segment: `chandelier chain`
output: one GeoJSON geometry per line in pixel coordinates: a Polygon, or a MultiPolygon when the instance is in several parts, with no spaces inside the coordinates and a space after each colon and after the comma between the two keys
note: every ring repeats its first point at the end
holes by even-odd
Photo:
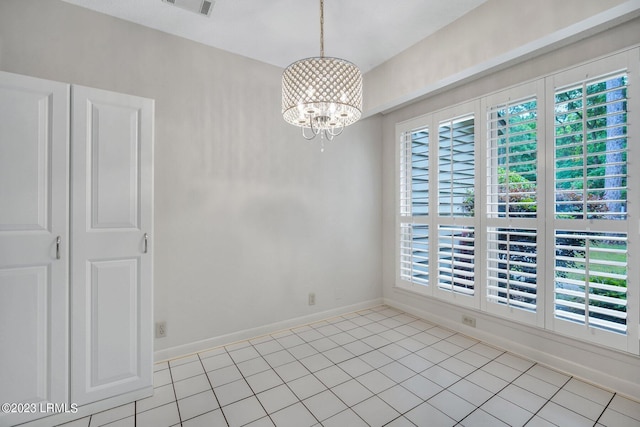
{"type": "Polygon", "coordinates": [[[320,57],[324,57],[324,12],[323,14],[324,6],[324,0],[320,0],[320,57]]]}

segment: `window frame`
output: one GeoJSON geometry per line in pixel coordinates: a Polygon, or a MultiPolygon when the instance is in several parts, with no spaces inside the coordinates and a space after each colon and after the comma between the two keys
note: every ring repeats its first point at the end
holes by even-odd
{"type": "MultiPolygon", "coordinates": [[[[484,196],[482,200],[488,201],[483,205],[482,212],[483,223],[482,228],[485,239],[488,245],[487,233],[489,228],[527,228],[544,229],[544,214],[546,207],[545,192],[540,190],[545,188],[544,162],[546,150],[546,145],[544,141],[544,122],[546,102],[545,84],[543,78],[538,80],[522,84],[481,98],[481,111],[483,115],[482,125],[482,168],[484,181],[482,186],[484,196]],[[490,195],[487,189],[490,167],[489,163],[491,138],[490,113],[495,106],[506,104],[519,99],[535,98],[537,103],[537,146],[538,150],[536,192],[537,213],[535,218],[490,217],[487,207],[490,195]]],[[[489,275],[487,264],[488,246],[484,245],[482,265],[485,270],[483,277],[483,297],[481,301],[481,307],[483,311],[523,323],[543,327],[545,322],[545,286],[541,285],[545,277],[544,273],[546,263],[543,256],[539,256],[537,266],[536,311],[532,312],[516,309],[510,306],[493,303],[487,299],[489,275]]],[[[537,242],[538,252],[545,247],[545,233],[538,233],[537,242]]]]}
{"type": "Polygon", "coordinates": [[[561,335],[636,354],[640,354],[640,298],[640,190],[632,183],[640,181],[640,169],[633,167],[634,158],[640,158],[640,124],[635,124],[636,99],[640,99],[640,48],[637,47],[545,76],[462,103],[396,124],[396,148],[403,134],[421,128],[429,128],[429,214],[425,216],[400,216],[400,150],[396,149],[396,287],[508,320],[530,325],[561,335]],[[608,226],[598,220],[585,220],[582,229],[570,220],[555,218],[555,147],[554,104],[556,88],[562,88],[593,77],[608,75],[625,69],[628,75],[627,96],[627,183],[627,219],[624,225],[608,226]],[[567,321],[555,316],[555,234],[555,230],[622,232],[627,233],[627,333],[623,335],[567,321]],[[537,218],[493,218],[487,213],[490,132],[487,114],[492,108],[505,102],[535,96],[537,102],[537,218]],[[531,312],[488,301],[487,237],[489,228],[531,228],[532,224],[537,231],[537,265],[536,312],[531,312]],[[467,218],[455,217],[439,217],[438,212],[438,168],[439,122],[471,113],[475,118],[475,216],[467,218]],[[463,225],[473,226],[475,231],[475,294],[470,297],[439,289],[437,285],[437,262],[438,228],[440,224],[463,225]],[[429,228],[429,284],[421,285],[402,279],[399,266],[401,225],[406,223],[426,224],[429,228]]]}
{"type": "Polygon", "coordinates": [[[547,310],[545,320],[546,328],[561,334],[588,341],[636,354],[640,354],[639,330],[638,325],[640,318],[638,295],[640,288],[640,273],[636,267],[640,264],[640,246],[637,238],[640,234],[639,224],[640,218],[640,191],[633,189],[633,182],[640,182],[640,176],[634,174],[633,159],[640,156],[639,137],[640,125],[634,125],[631,112],[635,110],[635,100],[639,99],[640,77],[638,70],[639,49],[636,48],[550,75],[545,80],[546,96],[550,103],[547,109],[545,120],[553,125],[545,127],[547,145],[555,148],[555,109],[552,104],[557,90],[587,80],[594,79],[626,70],[629,80],[627,91],[627,115],[632,118],[628,122],[627,147],[627,180],[629,184],[627,202],[627,219],[623,221],[600,219],[556,219],[554,203],[555,199],[555,164],[554,149],[547,150],[545,163],[550,165],[548,173],[548,184],[546,188],[546,198],[551,206],[546,210],[547,222],[545,233],[547,241],[554,245],[556,230],[617,233],[626,233],[628,238],[627,247],[627,334],[622,335],[568,321],[554,315],[555,309],[555,252],[547,250],[545,264],[547,266],[545,283],[547,288],[545,303],[547,310]]]}
{"type": "MultiPolygon", "coordinates": [[[[432,210],[429,210],[429,214],[421,216],[403,215],[403,213],[412,212],[412,204],[410,198],[407,204],[402,204],[400,191],[402,180],[401,176],[408,172],[400,170],[403,149],[402,145],[407,143],[401,139],[406,132],[412,133],[424,129],[428,129],[429,135],[429,152],[431,145],[431,123],[426,119],[430,116],[426,115],[417,117],[413,119],[396,125],[396,133],[399,137],[395,146],[395,188],[399,195],[395,198],[396,206],[395,210],[396,216],[395,236],[396,240],[395,262],[396,270],[396,286],[424,295],[432,296],[432,287],[430,283],[424,284],[420,284],[409,281],[403,279],[401,263],[400,259],[402,248],[402,235],[401,230],[402,224],[416,224],[429,226],[429,216],[432,210]]],[[[430,151],[429,154],[429,170],[432,170],[432,159],[430,151]]],[[[431,195],[429,190],[429,206],[431,206],[431,195]]],[[[431,182],[431,175],[428,180],[431,182]]],[[[408,167],[405,163],[404,168],[408,167]]]]}
{"type": "MultiPolygon", "coordinates": [[[[440,215],[438,192],[440,188],[438,175],[440,171],[439,166],[440,127],[443,122],[453,122],[469,116],[473,116],[474,124],[474,163],[475,175],[474,190],[477,195],[480,191],[478,178],[480,171],[480,163],[477,155],[481,139],[480,127],[477,121],[482,119],[478,113],[480,106],[480,100],[478,99],[451,107],[434,113],[431,118],[432,122],[431,129],[437,130],[438,141],[430,143],[431,163],[431,182],[435,187],[435,191],[430,191],[430,202],[434,208],[430,210],[430,248],[438,254],[440,227],[472,227],[474,234],[474,278],[481,277],[482,269],[477,268],[483,264],[479,262],[483,240],[478,232],[480,225],[480,216],[476,213],[472,216],[467,217],[451,215],[445,216],[440,215]]],[[[476,309],[480,308],[480,286],[475,285],[471,295],[444,289],[438,285],[439,279],[432,287],[433,296],[459,305],[476,309]]],[[[436,256],[438,266],[431,266],[439,269],[440,256],[436,256]]],[[[436,270],[436,276],[439,276],[439,270],[436,270]]]]}

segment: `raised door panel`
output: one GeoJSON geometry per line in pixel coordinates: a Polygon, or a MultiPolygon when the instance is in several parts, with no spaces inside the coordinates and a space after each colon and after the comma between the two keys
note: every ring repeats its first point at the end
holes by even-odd
{"type": "Polygon", "coordinates": [[[47,373],[48,369],[47,344],[47,285],[50,279],[47,267],[43,265],[19,268],[3,268],[0,272],[0,301],[20,301],[20,304],[7,304],[0,312],[0,341],[3,345],[3,362],[0,366],[1,377],[4,383],[13,386],[0,388],[0,402],[42,402],[48,400],[47,373]],[[4,351],[12,346],[20,351],[4,351]],[[15,369],[24,366],[30,369],[15,369]]]}
{"type": "Polygon", "coordinates": [[[140,182],[139,152],[140,148],[139,128],[142,110],[121,105],[92,104],[91,109],[92,122],[91,169],[90,181],[91,185],[91,228],[109,228],[132,229],[139,228],[140,182]]]}
{"type": "Polygon", "coordinates": [[[73,242],[71,271],[72,307],[72,380],[71,401],[83,404],[152,386],[152,184],[153,100],[77,86],[72,87],[72,227],[73,242]]]}
{"type": "Polygon", "coordinates": [[[48,163],[50,144],[50,135],[48,131],[51,93],[25,91],[22,87],[0,87],[0,98],[5,106],[0,117],[0,139],[2,143],[2,156],[0,156],[0,199],[3,203],[0,207],[0,230],[4,231],[17,230],[24,231],[48,230],[48,195],[47,187],[49,175],[49,167],[48,163]]]}
{"type": "MultiPolygon", "coordinates": [[[[0,402],[43,403],[68,403],[68,297],[68,229],[69,85],[8,73],[0,72],[0,402]]],[[[0,414],[0,425],[22,422],[44,414],[0,414]]]]}
{"type": "Polygon", "coordinates": [[[136,345],[140,334],[139,323],[137,316],[137,304],[139,300],[140,286],[138,279],[138,258],[91,262],[91,287],[90,291],[91,317],[90,321],[91,329],[91,383],[97,386],[107,385],[120,381],[126,381],[136,377],[137,371],[136,345]],[[111,333],[118,330],[117,334],[111,333]]]}

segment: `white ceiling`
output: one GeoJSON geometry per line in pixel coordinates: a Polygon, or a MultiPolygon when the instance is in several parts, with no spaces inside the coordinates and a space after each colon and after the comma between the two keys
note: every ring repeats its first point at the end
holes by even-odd
{"type": "MultiPolygon", "coordinates": [[[[63,0],[70,3],[261,61],[284,68],[296,60],[319,55],[319,0],[216,0],[210,18],[205,17],[157,0],[63,0]]],[[[487,0],[325,0],[325,55],[339,57],[353,62],[366,72],[455,20],[487,0]]]]}

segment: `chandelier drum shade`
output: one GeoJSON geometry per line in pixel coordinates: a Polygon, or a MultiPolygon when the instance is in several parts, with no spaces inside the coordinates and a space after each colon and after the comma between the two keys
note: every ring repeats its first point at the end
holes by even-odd
{"type": "Polygon", "coordinates": [[[362,75],[359,69],[355,64],[342,59],[324,56],[323,9],[323,0],[320,0],[320,13],[321,43],[320,56],[300,60],[295,62],[285,69],[282,78],[282,112],[284,120],[293,125],[301,127],[303,135],[306,139],[312,139],[317,135],[331,140],[342,132],[344,128],[360,119],[362,108],[362,75]],[[311,133],[307,136],[306,129],[310,129],[311,133]]]}

